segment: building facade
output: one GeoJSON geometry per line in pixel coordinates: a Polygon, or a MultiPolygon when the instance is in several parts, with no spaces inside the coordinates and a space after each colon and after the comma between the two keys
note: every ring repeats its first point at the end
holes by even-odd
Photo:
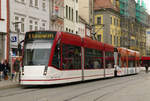
{"type": "Polygon", "coordinates": [[[51,22],[51,26],[52,24],[51,28],[52,30],[63,31],[64,31],[64,0],[50,0],[50,8],[51,22]]]}
{"type": "Polygon", "coordinates": [[[9,35],[8,28],[8,15],[9,11],[8,4],[9,4],[8,0],[0,0],[0,62],[2,58],[3,59],[7,59],[8,55],[8,51],[7,51],[9,47],[7,47],[7,44],[9,40],[8,39],[8,33],[9,35]]]}
{"type": "Polygon", "coordinates": [[[49,8],[50,4],[49,0],[10,0],[10,33],[10,43],[11,55],[16,56],[17,54],[17,49],[18,43],[24,40],[25,32],[29,31],[42,30],[49,30],[50,28],[50,10],[49,8]]]}
{"type": "MultiPolygon", "coordinates": [[[[80,27],[82,23],[84,27],[85,25],[84,29],[85,31],[83,32],[85,32],[83,36],[85,37],[88,36],[86,37],[91,37],[92,36],[91,33],[92,33],[93,19],[94,15],[93,17],[93,6],[94,0],[79,0],[79,15],[80,19],[79,17],[79,22],[80,26],[79,24],[80,27]]],[[[83,28],[83,27],[80,28],[79,26],[79,33],[82,32],[83,28]]]]}
{"type": "Polygon", "coordinates": [[[120,4],[120,8],[121,22],[121,46],[124,47],[138,51],[143,55],[147,54],[146,53],[146,36],[145,32],[146,34],[147,22],[146,24],[147,17],[145,5],[143,0],[141,4],[141,0],[138,0],[137,4],[135,0],[119,0],[120,4]]]}
{"type": "Polygon", "coordinates": [[[136,47],[136,39],[135,26],[136,12],[135,7],[136,9],[136,4],[135,0],[120,0],[120,7],[121,23],[121,41],[122,39],[121,44],[121,46],[124,47],[132,49],[135,49],[136,47]]]}
{"type": "Polygon", "coordinates": [[[88,23],[86,24],[92,25],[93,23],[93,8],[94,4],[93,6],[94,0],[79,0],[79,15],[88,23]]]}
{"type": "Polygon", "coordinates": [[[97,40],[105,43],[112,44],[114,46],[120,46],[120,30],[121,32],[120,25],[120,15],[118,7],[118,1],[114,0],[95,0],[94,5],[94,17],[95,31],[97,40]]]}
{"type": "Polygon", "coordinates": [[[51,22],[52,26],[51,29],[54,30],[59,31],[63,31],[68,32],[74,34],[78,34],[79,22],[79,8],[78,6],[79,0],[50,0],[51,4],[50,2],[50,8],[51,22]]]}
{"type": "Polygon", "coordinates": [[[64,31],[69,32],[74,34],[78,34],[78,30],[79,18],[79,9],[78,5],[79,1],[78,3],[79,0],[64,0],[64,9],[65,7],[64,12],[64,31]]]}
{"type": "Polygon", "coordinates": [[[150,29],[147,29],[146,32],[146,55],[149,56],[150,56],[150,43],[149,45],[150,41],[150,29]]]}

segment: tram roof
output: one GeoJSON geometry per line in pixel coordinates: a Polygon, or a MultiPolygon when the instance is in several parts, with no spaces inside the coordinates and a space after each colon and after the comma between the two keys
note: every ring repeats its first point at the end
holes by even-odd
{"type": "Polygon", "coordinates": [[[142,59],[140,60],[150,60],[150,56],[144,56],[140,58],[142,59]]]}
{"type": "Polygon", "coordinates": [[[104,43],[104,49],[105,51],[109,51],[114,52],[114,46],[113,46],[109,44],[104,43]]]}
{"type": "Polygon", "coordinates": [[[66,32],[62,32],[61,37],[61,41],[66,44],[76,45],[77,46],[81,46],[82,45],[82,41],[80,36],[72,34],[66,32]]]}
{"type": "Polygon", "coordinates": [[[83,38],[83,46],[87,48],[91,48],[99,50],[103,50],[103,44],[102,43],[95,40],[92,40],[91,38],[85,37],[87,38],[83,38]]]}

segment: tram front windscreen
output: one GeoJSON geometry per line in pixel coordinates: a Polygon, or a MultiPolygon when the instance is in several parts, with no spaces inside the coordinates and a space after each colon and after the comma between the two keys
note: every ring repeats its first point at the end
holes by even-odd
{"type": "Polygon", "coordinates": [[[56,33],[46,33],[42,32],[44,33],[39,32],[41,33],[35,32],[37,33],[33,32],[35,33],[27,33],[25,40],[23,58],[23,65],[26,66],[43,65],[48,66],[48,64],[50,56],[51,50],[53,43],[54,38],[56,33]]]}

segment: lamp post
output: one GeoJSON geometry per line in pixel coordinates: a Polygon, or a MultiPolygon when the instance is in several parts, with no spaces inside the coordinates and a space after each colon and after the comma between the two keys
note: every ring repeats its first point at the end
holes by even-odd
{"type": "Polygon", "coordinates": [[[118,66],[117,62],[118,58],[118,49],[116,48],[114,48],[114,56],[115,66],[114,64],[115,72],[114,70],[115,78],[117,76],[117,72],[118,66]]]}

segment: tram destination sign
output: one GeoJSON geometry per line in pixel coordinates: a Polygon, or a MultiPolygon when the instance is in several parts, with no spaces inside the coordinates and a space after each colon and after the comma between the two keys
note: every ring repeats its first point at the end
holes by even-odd
{"type": "Polygon", "coordinates": [[[50,40],[54,40],[56,33],[57,32],[43,32],[45,31],[41,32],[37,31],[38,32],[27,32],[26,35],[26,40],[44,40],[42,39],[50,40]]]}

